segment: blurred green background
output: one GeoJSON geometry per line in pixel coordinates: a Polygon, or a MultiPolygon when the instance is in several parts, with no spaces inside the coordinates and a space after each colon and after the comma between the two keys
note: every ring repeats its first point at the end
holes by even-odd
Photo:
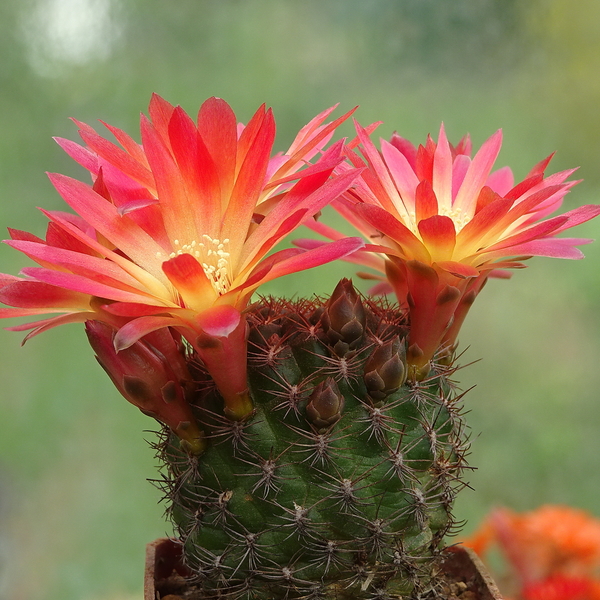
{"type": "MultiPolygon", "coordinates": [[[[600,200],[600,4],[592,0],[530,0],[263,0],[4,0],[0,5],[0,224],[44,234],[46,220],[34,207],[64,208],[43,172],[56,171],[79,177],[84,173],[55,145],[50,136],[77,137],[69,116],[91,123],[101,118],[136,135],[139,117],[153,91],[193,112],[211,94],[225,98],[244,122],[263,101],[273,107],[278,124],[278,149],[284,149],[298,129],[320,110],[340,101],[343,111],[359,103],[358,119],[364,124],[381,119],[380,135],[388,137],[395,129],[418,144],[443,121],[453,140],[470,131],[477,147],[500,126],[506,139],[498,165],[510,164],[519,179],[539,160],[557,149],[553,170],[580,165],[579,175],[586,180],[567,197],[566,209],[600,200]]],[[[154,424],[121,399],[94,360],[80,326],[73,325],[48,332],[20,348],[21,334],[0,331],[0,598],[15,600],[119,600],[141,598],[144,544],[170,531],[163,519],[158,492],[145,480],[156,476],[152,452],[147,443],[154,424]]],[[[600,515],[600,408],[597,404],[600,381],[600,245],[586,247],[587,260],[575,263],[538,258],[508,281],[492,281],[477,302],[461,335],[465,363],[483,359],[458,374],[465,389],[478,384],[466,397],[473,440],[471,486],[458,499],[457,515],[467,521],[467,534],[492,506],[501,504],[524,511],[543,503],[567,503],[600,515]]],[[[286,294],[329,291],[335,279],[352,273],[352,267],[342,264],[284,279],[263,291],[286,294]]],[[[28,259],[4,246],[0,253],[1,271],[16,274],[28,259]]],[[[577,236],[599,237],[600,221],[580,227],[577,236]]]]}

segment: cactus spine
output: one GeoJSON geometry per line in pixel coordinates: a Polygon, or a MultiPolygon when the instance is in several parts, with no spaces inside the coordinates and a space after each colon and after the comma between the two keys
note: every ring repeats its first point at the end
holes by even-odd
{"type": "Polygon", "coordinates": [[[455,525],[451,510],[456,492],[461,488],[467,446],[458,397],[448,377],[454,368],[434,363],[428,376],[419,382],[408,379],[405,356],[408,327],[404,314],[382,301],[362,300],[348,280],[342,280],[328,302],[263,299],[250,310],[248,347],[249,387],[256,409],[248,419],[233,421],[224,416],[220,397],[193,354],[187,360],[198,384],[192,407],[207,439],[207,449],[200,457],[183,452],[175,436],[165,428],[157,449],[166,466],[162,483],[169,503],[169,512],[184,547],[184,556],[198,589],[198,598],[224,597],[289,598],[398,598],[418,595],[431,588],[436,559],[443,545],[443,538],[455,525]]]}

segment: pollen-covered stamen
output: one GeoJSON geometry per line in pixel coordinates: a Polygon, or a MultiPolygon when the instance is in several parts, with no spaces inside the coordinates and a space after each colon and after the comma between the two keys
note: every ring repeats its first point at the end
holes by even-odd
{"type": "Polygon", "coordinates": [[[457,233],[467,225],[470,221],[472,217],[468,214],[464,212],[462,208],[458,207],[454,208],[450,208],[442,205],[439,209],[439,215],[446,216],[450,217],[454,223],[455,229],[457,233]]]}
{"type": "Polygon", "coordinates": [[[160,252],[155,253],[158,260],[167,260],[183,254],[189,254],[198,260],[215,291],[219,294],[224,294],[228,291],[231,284],[231,277],[229,271],[230,267],[228,247],[230,241],[227,237],[221,241],[217,238],[211,238],[208,234],[203,234],[202,241],[193,240],[188,243],[183,243],[178,239],[173,240],[173,251],[167,255],[160,252]]]}
{"type": "Polygon", "coordinates": [[[225,238],[222,242],[216,238],[212,238],[205,233],[203,236],[204,241],[199,244],[199,252],[204,252],[203,260],[200,261],[205,272],[216,291],[222,294],[228,291],[231,282],[229,276],[229,262],[230,254],[227,250],[229,239],[225,238]]]}
{"type": "MultiPolygon", "coordinates": [[[[441,216],[446,216],[450,218],[454,224],[455,230],[457,234],[472,220],[472,216],[464,212],[462,208],[458,207],[454,208],[444,206],[440,206],[437,214],[441,216]]],[[[408,213],[409,219],[405,224],[410,230],[414,234],[420,238],[420,234],[415,210],[408,213]]]]}

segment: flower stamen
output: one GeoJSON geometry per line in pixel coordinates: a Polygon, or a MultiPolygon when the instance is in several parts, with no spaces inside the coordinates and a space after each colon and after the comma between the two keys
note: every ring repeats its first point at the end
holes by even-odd
{"type": "MultiPolygon", "coordinates": [[[[173,245],[176,249],[169,254],[167,258],[172,259],[179,255],[186,253],[191,255],[198,260],[211,284],[216,292],[221,295],[226,293],[230,287],[229,260],[230,254],[227,250],[230,239],[226,238],[222,241],[217,238],[211,238],[208,234],[203,234],[202,238],[206,241],[201,243],[193,239],[190,243],[182,244],[179,239],[173,240],[173,245]]],[[[157,251],[156,256],[158,260],[168,260],[163,253],[157,251]]]]}
{"type": "Polygon", "coordinates": [[[449,208],[442,205],[439,210],[439,214],[443,216],[447,216],[451,218],[455,226],[456,233],[457,233],[468,224],[471,219],[468,215],[463,212],[462,208],[458,207],[456,208],[449,208]]]}

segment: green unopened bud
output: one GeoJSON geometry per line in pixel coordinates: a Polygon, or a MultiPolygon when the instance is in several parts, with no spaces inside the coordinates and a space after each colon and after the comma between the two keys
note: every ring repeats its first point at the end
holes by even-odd
{"type": "Polygon", "coordinates": [[[317,432],[321,433],[330,428],[340,419],[344,406],[344,400],[334,379],[329,377],[315,387],[310,397],[306,409],[306,415],[309,421],[317,432]]]}
{"type": "Polygon", "coordinates": [[[322,326],[328,342],[332,345],[335,352],[338,356],[344,356],[357,347],[362,340],[365,330],[366,314],[360,297],[354,288],[351,281],[344,278],[339,282],[327,303],[322,316],[322,326]]]}
{"type": "Polygon", "coordinates": [[[364,376],[365,385],[371,398],[376,402],[382,401],[388,396],[402,386],[406,379],[407,374],[406,363],[405,341],[395,338],[377,347],[368,359],[365,365],[364,376]]]}

